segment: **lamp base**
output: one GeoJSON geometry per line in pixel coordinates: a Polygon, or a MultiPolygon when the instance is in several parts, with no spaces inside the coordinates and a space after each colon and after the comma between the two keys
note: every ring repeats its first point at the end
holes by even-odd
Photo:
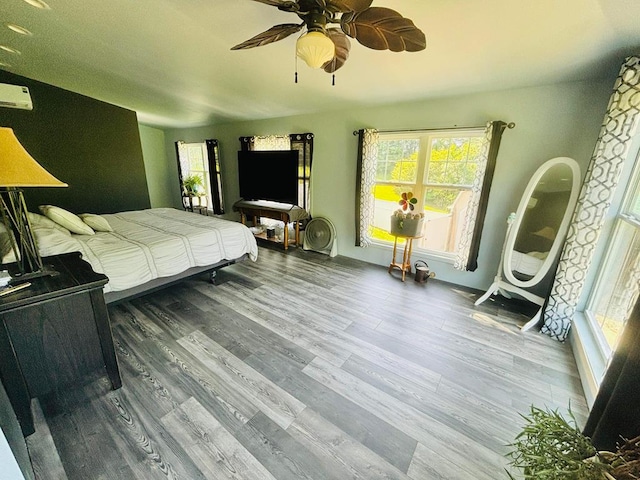
{"type": "Polygon", "coordinates": [[[18,272],[12,272],[10,267],[9,272],[12,278],[9,282],[9,285],[14,285],[28,281],[38,278],[50,276],[56,276],[60,273],[54,269],[50,266],[46,265],[40,270],[34,272],[30,272],[21,274],[18,272]]]}

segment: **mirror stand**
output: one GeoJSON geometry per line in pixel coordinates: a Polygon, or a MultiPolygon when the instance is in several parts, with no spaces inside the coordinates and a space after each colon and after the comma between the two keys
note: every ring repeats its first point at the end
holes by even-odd
{"type": "Polygon", "coordinates": [[[503,280],[500,274],[498,274],[489,288],[473,305],[479,305],[492,296],[498,294],[498,293],[507,298],[512,298],[507,292],[515,293],[521,296],[527,300],[540,306],[540,307],[536,313],[527,323],[520,327],[521,331],[526,331],[530,329],[538,323],[541,317],[545,299],[528,291],[515,286],[503,280]]]}
{"type": "Polygon", "coordinates": [[[540,306],[536,313],[526,324],[521,327],[521,331],[528,330],[537,324],[540,320],[545,299],[528,291],[509,283],[503,279],[502,275],[504,259],[504,246],[506,246],[506,241],[509,237],[511,227],[515,218],[515,213],[511,213],[507,221],[508,225],[500,261],[497,274],[494,279],[494,281],[489,288],[474,304],[476,307],[494,295],[499,294],[506,298],[512,298],[509,294],[509,292],[519,295],[531,302],[540,306]]]}
{"type": "Polygon", "coordinates": [[[519,204],[517,211],[509,216],[507,229],[497,273],[491,286],[474,304],[478,305],[497,293],[509,298],[512,293],[540,307],[537,312],[520,330],[527,330],[537,325],[541,318],[546,298],[532,293],[529,289],[539,292],[544,290],[549,274],[556,264],[578,197],[580,181],[580,170],[576,161],[567,157],[557,157],[547,161],[537,169],[527,185],[519,204]]]}

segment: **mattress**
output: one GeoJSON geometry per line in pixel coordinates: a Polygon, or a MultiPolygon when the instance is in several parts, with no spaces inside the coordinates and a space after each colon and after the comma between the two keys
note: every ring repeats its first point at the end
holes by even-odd
{"type": "Polygon", "coordinates": [[[252,261],[257,260],[258,251],[255,238],[246,226],[240,223],[169,208],[158,208],[102,215],[113,229],[113,232],[97,232],[93,235],[66,234],[56,229],[33,227],[34,233],[41,255],[46,256],[75,251],[80,251],[84,259],[90,263],[95,271],[106,275],[110,279],[103,292],[125,290],[145,283],[154,279],[178,274],[192,267],[207,266],[226,260],[235,260],[247,254],[252,261]]]}

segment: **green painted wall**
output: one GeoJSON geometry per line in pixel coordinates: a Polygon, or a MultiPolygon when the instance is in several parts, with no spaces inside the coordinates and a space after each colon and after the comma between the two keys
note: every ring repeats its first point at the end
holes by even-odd
{"type": "Polygon", "coordinates": [[[175,189],[179,193],[177,176],[171,176],[174,170],[170,168],[171,158],[168,158],[165,150],[165,135],[163,130],[140,124],[139,131],[142,148],[144,162],[150,202],[152,208],[164,207],[174,207],[181,208],[180,201],[176,202],[176,194],[175,189]]]}
{"type": "MultiPolygon", "coordinates": [[[[483,289],[488,287],[496,274],[505,233],[507,215],[516,209],[521,195],[530,177],[543,162],[556,156],[568,156],[576,159],[584,171],[592,154],[617,71],[611,73],[611,78],[584,82],[574,82],[411,102],[379,107],[337,110],[328,113],[235,123],[190,129],[166,130],[166,148],[169,153],[175,140],[200,141],[206,138],[217,138],[220,142],[227,212],[238,197],[237,154],[240,136],[313,132],[315,136],[311,211],[313,216],[326,216],[337,226],[339,254],[387,266],[390,261],[390,249],[382,247],[359,248],[354,246],[355,230],[355,195],[357,138],[351,132],[366,127],[374,127],[382,130],[432,128],[482,125],[493,119],[516,123],[516,128],[505,132],[500,150],[481,243],[478,269],[474,272],[458,272],[447,262],[425,258],[441,280],[483,289]]],[[[171,176],[177,176],[174,158],[170,158],[171,176]]],[[[414,255],[413,260],[419,259],[421,255],[414,255]]]]}
{"type": "Polygon", "coordinates": [[[31,188],[25,190],[25,199],[30,210],[37,211],[37,206],[45,203],[58,205],[75,213],[91,212],[102,213],[148,208],[150,205],[137,121],[135,112],[43,83],[0,70],[0,83],[23,85],[29,87],[34,107],[31,111],[6,108],[0,108],[0,126],[12,127],[16,135],[26,149],[37,161],[58,178],[68,184],[69,188],[31,188]]]}

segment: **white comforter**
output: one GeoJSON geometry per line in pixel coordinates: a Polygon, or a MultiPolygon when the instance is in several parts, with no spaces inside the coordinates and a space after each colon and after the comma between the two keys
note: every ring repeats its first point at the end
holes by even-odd
{"type": "Polygon", "coordinates": [[[535,252],[523,253],[514,250],[512,253],[511,265],[511,269],[519,273],[530,276],[535,276],[540,269],[545,260],[548,255],[548,252],[535,252]]]}
{"type": "Polygon", "coordinates": [[[255,262],[258,252],[256,241],[249,229],[240,223],[169,208],[153,209],[102,215],[113,228],[114,232],[97,232],[93,235],[69,235],[52,228],[34,228],[34,233],[42,256],[75,251],[80,251],[84,259],[90,263],[95,271],[107,275],[109,281],[105,288],[105,292],[122,290],[142,284],[159,277],[165,277],[180,273],[191,267],[211,265],[223,260],[234,260],[246,254],[255,262]]]}

